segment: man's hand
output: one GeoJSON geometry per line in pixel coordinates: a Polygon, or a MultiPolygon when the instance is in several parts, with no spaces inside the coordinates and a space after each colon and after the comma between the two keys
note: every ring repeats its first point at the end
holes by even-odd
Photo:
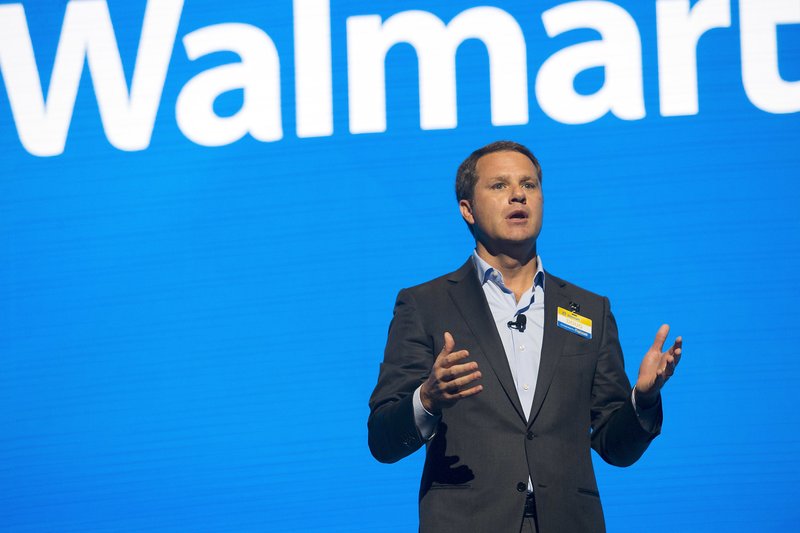
{"type": "Polygon", "coordinates": [[[675,368],[680,360],[682,351],[682,337],[677,337],[673,345],[666,351],[662,351],[670,329],[668,324],[664,324],[659,328],[653,344],[645,355],[640,366],[637,382],[635,386],[637,405],[643,408],[651,407],[657,402],[660,390],[669,378],[673,375],[675,368]]]}
{"type": "Polygon", "coordinates": [[[429,376],[420,388],[420,397],[423,407],[430,413],[439,414],[442,408],[451,406],[461,399],[477,394],[484,389],[481,385],[469,386],[482,376],[476,362],[460,363],[470,355],[466,349],[453,352],[455,342],[450,332],[444,332],[444,347],[436,359],[429,376]]]}

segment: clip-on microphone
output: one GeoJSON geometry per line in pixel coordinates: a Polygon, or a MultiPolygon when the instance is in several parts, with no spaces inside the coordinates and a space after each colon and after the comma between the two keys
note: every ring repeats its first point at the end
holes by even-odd
{"type": "Polygon", "coordinates": [[[525,331],[526,327],[527,317],[523,314],[517,315],[516,321],[510,321],[506,324],[510,328],[518,330],[521,333],[525,331]]]}

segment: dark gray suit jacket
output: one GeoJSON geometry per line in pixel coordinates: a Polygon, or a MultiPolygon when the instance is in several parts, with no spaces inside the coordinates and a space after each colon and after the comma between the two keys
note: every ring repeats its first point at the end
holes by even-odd
{"type": "Polygon", "coordinates": [[[525,419],[507,359],[473,264],[470,259],[457,271],[399,293],[377,384],[370,400],[369,444],[372,454],[381,462],[396,462],[424,445],[414,423],[412,393],[425,380],[443,344],[443,332],[450,331],[456,342],[456,349],[467,349],[482,371],[483,392],[443,410],[434,438],[428,443],[419,496],[420,530],[424,532],[518,532],[523,514],[528,475],[533,480],[540,533],[604,532],[604,521],[590,453],[592,447],[607,463],[626,467],[637,460],[660,430],[660,406],[657,427],[652,433],[641,428],[631,401],[631,387],[624,370],[617,329],[607,298],[593,294],[547,273],[545,285],[545,326],[539,374],[529,421],[525,419]],[[580,306],[580,314],[593,320],[591,340],[557,327],[557,307],[569,308],[571,302],[580,306]]]}

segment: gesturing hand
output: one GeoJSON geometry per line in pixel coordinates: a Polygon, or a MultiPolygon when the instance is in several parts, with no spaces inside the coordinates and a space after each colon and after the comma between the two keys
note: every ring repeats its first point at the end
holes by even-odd
{"type": "Polygon", "coordinates": [[[656,403],[660,390],[669,378],[673,375],[675,368],[680,361],[682,350],[682,337],[677,337],[668,351],[662,351],[670,329],[668,324],[664,324],[659,328],[654,342],[645,355],[640,366],[637,382],[635,387],[638,406],[640,401],[642,407],[650,406],[656,403]]]}
{"type": "Polygon", "coordinates": [[[442,408],[453,405],[459,400],[477,394],[484,389],[481,385],[469,386],[482,376],[476,362],[460,363],[470,355],[466,349],[453,352],[455,342],[450,332],[444,332],[444,347],[436,359],[427,380],[422,384],[420,391],[420,398],[424,408],[431,413],[436,414],[440,413],[442,408]]]}

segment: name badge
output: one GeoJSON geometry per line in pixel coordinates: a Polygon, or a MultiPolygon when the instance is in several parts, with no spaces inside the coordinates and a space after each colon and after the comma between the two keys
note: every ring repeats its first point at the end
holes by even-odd
{"type": "Polygon", "coordinates": [[[557,325],[564,329],[587,339],[592,339],[592,320],[573,312],[567,310],[561,307],[558,307],[557,325]]]}

